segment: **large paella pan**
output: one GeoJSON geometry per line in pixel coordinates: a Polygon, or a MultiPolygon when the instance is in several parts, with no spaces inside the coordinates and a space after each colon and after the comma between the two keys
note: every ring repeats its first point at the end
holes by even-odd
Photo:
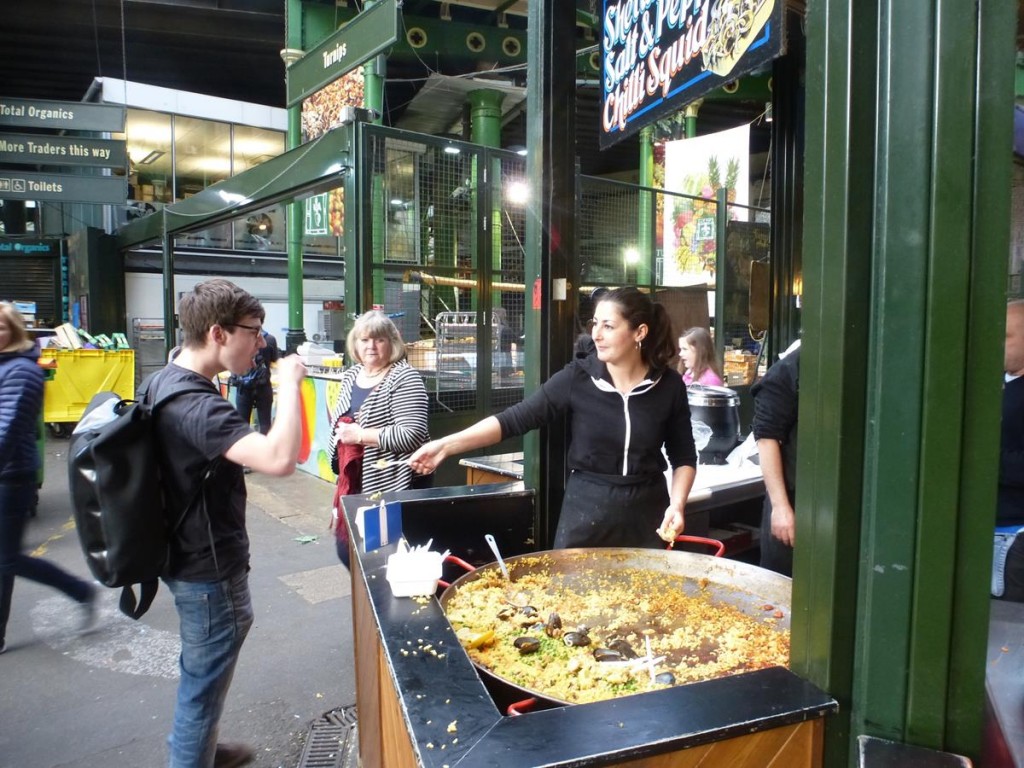
{"type": "Polygon", "coordinates": [[[790,579],[745,563],[685,552],[609,548],[605,549],[570,549],[517,556],[506,561],[510,577],[506,581],[495,563],[461,576],[443,592],[439,602],[476,667],[526,694],[565,704],[595,701],[772,666],[789,665],[790,579]]]}

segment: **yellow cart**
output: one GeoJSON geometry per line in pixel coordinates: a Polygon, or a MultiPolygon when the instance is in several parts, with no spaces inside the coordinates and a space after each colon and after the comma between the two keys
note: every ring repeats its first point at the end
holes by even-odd
{"type": "Polygon", "coordinates": [[[135,393],[134,350],[118,350],[112,351],[84,349],[67,350],[48,348],[42,350],[39,363],[45,367],[52,367],[52,378],[46,381],[44,391],[43,420],[56,436],[68,436],[93,396],[101,391],[113,391],[124,399],[132,399],[135,393]]]}

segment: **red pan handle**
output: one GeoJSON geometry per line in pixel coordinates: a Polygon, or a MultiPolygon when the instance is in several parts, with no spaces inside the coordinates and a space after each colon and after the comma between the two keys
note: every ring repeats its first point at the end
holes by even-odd
{"type": "Polygon", "coordinates": [[[716,539],[704,537],[685,535],[680,535],[676,537],[675,542],[683,542],[700,544],[709,546],[717,549],[713,556],[718,557],[723,557],[726,548],[722,542],[716,539]]]}
{"type": "MultiPolygon", "coordinates": [[[[462,568],[468,572],[476,571],[476,568],[466,561],[456,556],[450,554],[444,558],[444,562],[450,562],[462,568]]],[[[438,586],[443,589],[447,589],[450,584],[442,580],[438,580],[438,586]]]]}
{"type": "Polygon", "coordinates": [[[537,699],[533,697],[511,704],[507,707],[506,714],[509,716],[519,716],[531,710],[537,703],[537,699]]]}
{"type": "Polygon", "coordinates": [[[476,567],[464,560],[456,556],[450,554],[445,558],[445,562],[450,562],[462,568],[468,572],[476,571],[476,567]]]}

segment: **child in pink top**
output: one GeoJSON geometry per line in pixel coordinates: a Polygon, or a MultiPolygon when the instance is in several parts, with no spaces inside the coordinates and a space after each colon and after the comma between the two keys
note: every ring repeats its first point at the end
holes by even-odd
{"type": "Polygon", "coordinates": [[[711,337],[707,329],[700,327],[689,328],[680,338],[679,369],[686,386],[695,383],[714,386],[721,386],[723,382],[715,357],[715,351],[711,337]]]}

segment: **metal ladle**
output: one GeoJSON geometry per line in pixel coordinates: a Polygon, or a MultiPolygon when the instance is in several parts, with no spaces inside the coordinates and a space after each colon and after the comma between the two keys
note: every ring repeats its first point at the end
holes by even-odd
{"type": "Polygon", "coordinates": [[[493,535],[489,534],[485,534],[484,538],[494,555],[504,578],[508,582],[510,579],[508,569],[500,553],[493,535]]]}

